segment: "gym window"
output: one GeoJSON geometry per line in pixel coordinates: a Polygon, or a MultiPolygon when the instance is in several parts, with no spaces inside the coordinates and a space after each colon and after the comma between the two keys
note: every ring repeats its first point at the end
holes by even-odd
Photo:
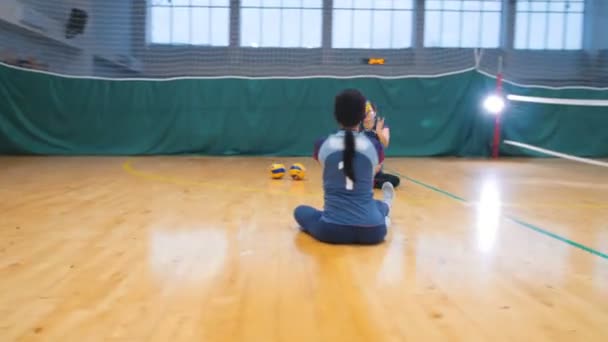
{"type": "Polygon", "coordinates": [[[230,8],[229,0],[148,0],[148,42],[154,44],[185,45],[216,46],[229,46],[229,17],[230,8]]]}
{"type": "Polygon", "coordinates": [[[322,0],[241,0],[240,45],[246,47],[284,47],[316,48],[321,46],[322,34],[322,0]]]}
{"type": "Polygon", "coordinates": [[[414,6],[414,0],[333,0],[332,48],[394,49],[412,47],[412,33],[414,6]]]}
{"type": "Polygon", "coordinates": [[[515,38],[515,49],[524,49],[559,50],[576,50],[582,48],[583,32],[583,24],[584,0],[552,1],[547,1],[538,0],[534,1],[518,1],[516,9],[515,38]]]}
{"type": "Polygon", "coordinates": [[[428,47],[480,48],[497,48],[500,43],[500,36],[502,0],[426,0],[425,5],[425,22],[424,45],[428,47]]]}

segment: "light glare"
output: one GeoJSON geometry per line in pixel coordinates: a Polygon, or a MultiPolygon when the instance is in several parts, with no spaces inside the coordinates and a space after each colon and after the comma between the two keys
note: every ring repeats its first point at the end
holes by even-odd
{"type": "Polygon", "coordinates": [[[502,97],[495,95],[490,95],[485,99],[484,104],[485,109],[490,113],[496,115],[500,114],[503,110],[505,106],[505,103],[502,97]]]}

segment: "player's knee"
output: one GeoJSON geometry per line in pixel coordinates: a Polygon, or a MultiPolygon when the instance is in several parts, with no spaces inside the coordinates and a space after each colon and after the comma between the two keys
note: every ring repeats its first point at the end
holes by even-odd
{"type": "Polygon", "coordinates": [[[303,214],[304,208],[305,207],[301,205],[301,206],[296,207],[294,210],[293,215],[297,222],[298,220],[299,222],[299,218],[301,218],[303,214]]]}
{"type": "Polygon", "coordinates": [[[300,205],[294,209],[294,213],[293,214],[295,219],[300,225],[304,225],[307,221],[311,220],[314,216],[316,210],[315,209],[305,205],[300,205]]]}

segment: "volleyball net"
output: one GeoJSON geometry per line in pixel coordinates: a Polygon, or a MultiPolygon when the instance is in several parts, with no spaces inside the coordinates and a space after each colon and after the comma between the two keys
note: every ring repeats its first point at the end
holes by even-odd
{"type": "Polygon", "coordinates": [[[608,145],[608,130],[601,128],[606,121],[608,114],[608,99],[596,99],[556,98],[510,94],[506,96],[508,103],[504,118],[505,130],[515,132],[513,137],[507,137],[502,142],[512,151],[522,152],[528,155],[560,158],[576,162],[602,167],[608,167],[608,161],[586,157],[590,155],[597,155],[596,151],[605,150],[608,145]],[[516,116],[517,127],[509,127],[509,116],[516,116]],[[534,116],[540,124],[526,126],[527,123],[532,121],[534,116]],[[524,140],[515,139],[522,136],[527,136],[524,140]]]}

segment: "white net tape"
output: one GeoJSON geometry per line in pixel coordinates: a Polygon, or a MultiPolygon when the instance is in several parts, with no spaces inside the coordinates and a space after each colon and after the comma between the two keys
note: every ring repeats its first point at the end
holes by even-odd
{"type": "Polygon", "coordinates": [[[541,104],[560,105],[582,106],[597,107],[608,107],[608,100],[581,99],[555,98],[551,98],[528,96],[510,94],[506,96],[508,100],[518,102],[537,103],[541,104]]]}
{"type": "Polygon", "coordinates": [[[592,165],[604,167],[608,167],[608,162],[601,161],[588,158],[579,157],[568,154],[562,153],[555,151],[515,141],[505,140],[504,143],[510,145],[547,155],[555,157],[560,158],[592,165]]]}

